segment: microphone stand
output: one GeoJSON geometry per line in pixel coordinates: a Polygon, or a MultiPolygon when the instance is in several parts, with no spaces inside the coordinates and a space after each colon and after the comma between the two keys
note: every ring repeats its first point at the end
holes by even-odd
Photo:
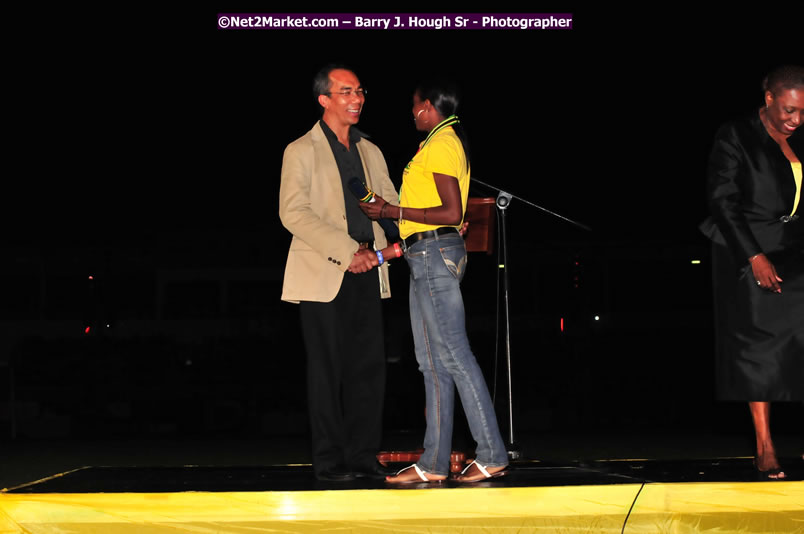
{"type": "Polygon", "coordinates": [[[511,460],[516,460],[522,455],[515,444],[514,435],[513,412],[512,376],[510,341],[509,292],[507,245],[506,212],[512,200],[516,199],[590,232],[590,227],[551,211],[534,203],[472,177],[471,181],[498,192],[496,203],[500,216],[501,240],[501,246],[503,261],[499,267],[503,272],[504,313],[505,317],[505,338],[508,396],[509,432],[508,455],[511,460]]]}

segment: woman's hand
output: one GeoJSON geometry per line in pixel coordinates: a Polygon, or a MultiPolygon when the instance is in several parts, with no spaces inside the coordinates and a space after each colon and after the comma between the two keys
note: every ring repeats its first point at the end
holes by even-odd
{"type": "MultiPolygon", "coordinates": [[[[388,204],[384,199],[375,194],[374,198],[375,202],[361,202],[359,205],[360,209],[372,220],[377,220],[388,215],[382,211],[388,204]]],[[[388,211],[386,207],[385,211],[388,211]]]]}
{"type": "Polygon", "coordinates": [[[762,288],[777,293],[781,293],[781,289],[779,282],[783,281],[778,275],[774,266],[764,254],[761,253],[754,256],[749,259],[753,273],[758,285],[762,288]]]}

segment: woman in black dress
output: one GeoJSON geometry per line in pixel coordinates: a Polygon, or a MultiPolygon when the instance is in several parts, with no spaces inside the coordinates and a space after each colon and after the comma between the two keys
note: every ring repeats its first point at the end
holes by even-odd
{"type": "Polygon", "coordinates": [[[804,401],[804,231],[801,166],[804,150],[804,71],[801,66],[783,66],[770,73],[763,82],[764,105],[747,116],[724,124],[717,133],[708,163],[707,190],[711,216],[700,227],[712,241],[713,280],[715,304],[717,394],[721,400],[748,401],[756,434],[756,468],[763,479],[785,479],[777,458],[770,431],[770,403],[774,401],[804,401]]]}

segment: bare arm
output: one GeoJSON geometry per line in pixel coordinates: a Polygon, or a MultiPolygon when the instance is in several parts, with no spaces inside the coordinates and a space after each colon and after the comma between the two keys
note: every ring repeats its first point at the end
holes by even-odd
{"type": "MultiPolygon", "coordinates": [[[[433,173],[436,188],[442,205],[425,208],[414,208],[402,207],[402,218],[410,221],[433,225],[446,225],[455,226],[459,225],[463,217],[463,209],[460,189],[456,177],[437,173],[433,173]]],[[[372,219],[387,218],[398,219],[400,207],[391,204],[380,197],[375,195],[376,202],[370,203],[362,203],[359,207],[372,219]]]]}

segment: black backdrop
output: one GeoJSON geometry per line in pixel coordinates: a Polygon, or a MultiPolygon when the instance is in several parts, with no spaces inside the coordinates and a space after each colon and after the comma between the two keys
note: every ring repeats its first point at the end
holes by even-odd
{"type": "MultiPolygon", "coordinates": [[[[700,13],[657,9],[652,12],[575,11],[572,31],[384,31],[218,30],[215,12],[266,12],[229,6],[216,11],[176,13],[142,7],[84,18],[73,12],[44,29],[31,29],[12,62],[14,135],[8,153],[19,163],[6,179],[4,242],[17,260],[8,273],[55,271],[90,257],[151,258],[164,235],[188,245],[171,250],[173,266],[221,266],[209,258],[213,234],[229,245],[228,269],[261,269],[275,274],[271,284],[250,296],[252,307],[238,319],[272,324],[269,336],[247,336],[247,365],[228,365],[230,383],[248,383],[251,391],[260,391],[259,372],[283,374],[283,397],[254,392],[252,401],[301,407],[302,363],[294,306],[279,303],[279,281],[289,238],[276,216],[281,153],[288,143],[306,132],[319,116],[310,88],[313,74],[328,61],[351,64],[370,93],[359,125],[382,148],[395,184],[420,138],[411,122],[411,93],[416,81],[434,73],[452,76],[465,91],[461,117],[473,143],[473,176],[593,228],[589,233],[516,201],[508,211],[516,417],[524,429],[576,424],[680,424],[706,420],[714,410],[707,247],[695,226],[706,216],[703,178],[708,147],[718,123],[761,104],[760,78],[773,66],[801,58],[792,44],[799,18],[777,13],[700,13]]],[[[502,403],[504,364],[496,359],[497,257],[477,254],[465,283],[473,342],[502,403]]],[[[400,428],[421,423],[402,408],[418,388],[406,322],[406,268],[402,262],[393,272],[395,299],[386,305],[392,370],[389,382],[389,421],[400,428]]],[[[166,358],[181,362],[199,344],[216,364],[191,378],[178,362],[163,386],[191,385],[209,397],[227,343],[204,339],[199,325],[198,340],[166,358]]],[[[109,378],[94,363],[85,380],[109,378]]],[[[190,432],[206,424],[199,418],[181,427],[190,432]]],[[[3,317],[15,321],[15,307],[7,304],[3,317]]],[[[120,358],[142,359],[130,346],[120,358]]],[[[95,362],[80,348],[75,359],[95,362]]],[[[144,262],[158,272],[158,259],[144,262]]],[[[97,310],[82,316],[100,320],[97,310]]],[[[474,197],[491,193],[476,187],[474,197]]]]}
{"type": "MultiPolygon", "coordinates": [[[[284,145],[305,132],[319,115],[310,90],[312,74],[324,63],[334,60],[352,65],[371,92],[360,125],[382,147],[395,180],[420,139],[410,120],[411,91],[416,81],[435,72],[455,78],[465,91],[462,117],[477,152],[474,175],[591,226],[604,238],[695,238],[694,226],[705,213],[701,182],[706,153],[717,124],[761,103],[760,80],[770,67],[797,59],[792,39],[798,26],[786,17],[759,13],[721,13],[582,11],[575,13],[573,31],[476,30],[408,31],[354,30],[331,31],[217,30],[215,13],[152,12],[146,8],[77,23],[72,17],[36,34],[48,46],[13,58],[15,103],[10,111],[21,119],[13,146],[26,163],[9,185],[45,201],[41,213],[28,213],[32,224],[52,227],[50,214],[70,213],[63,223],[94,217],[95,226],[256,224],[273,230],[276,181],[284,145]],[[50,176],[45,192],[33,183],[35,174],[50,176]],[[151,207],[144,215],[135,200],[151,207]]],[[[543,217],[533,217],[533,225],[548,224],[543,217]]]]}

